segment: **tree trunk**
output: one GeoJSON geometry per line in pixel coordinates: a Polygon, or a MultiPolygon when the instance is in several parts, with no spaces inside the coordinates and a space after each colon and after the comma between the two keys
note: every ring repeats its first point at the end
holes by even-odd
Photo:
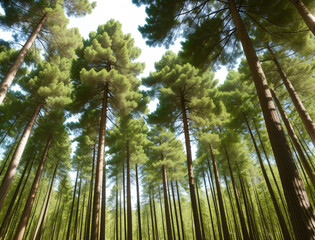
{"type": "Polygon", "coordinates": [[[71,207],[69,220],[68,224],[67,233],[66,240],[69,240],[70,238],[71,227],[72,217],[74,205],[76,192],[77,186],[77,182],[79,173],[79,169],[78,168],[77,173],[75,183],[73,195],[71,207]]]}
{"type": "Polygon", "coordinates": [[[6,172],[6,174],[1,184],[0,189],[0,210],[1,212],[6,197],[16,172],[22,155],[27,142],[31,132],[34,124],[41,108],[42,104],[38,104],[33,114],[24,130],[24,131],[22,135],[16,148],[10,163],[6,172]]]}
{"type": "Polygon", "coordinates": [[[44,167],[45,162],[47,158],[51,142],[52,142],[52,136],[49,136],[49,138],[45,147],[45,149],[36,173],[36,175],[27,200],[18,226],[15,235],[14,239],[18,240],[22,240],[24,235],[27,224],[36,195],[38,189],[40,177],[44,167]]]}
{"type": "Polygon", "coordinates": [[[182,239],[184,240],[185,238],[184,225],[183,221],[182,210],[180,196],[179,192],[178,183],[176,179],[176,186],[177,194],[179,209],[180,217],[181,221],[182,233],[182,239]]]}
{"type": "MultiPolygon", "coordinates": [[[[96,240],[98,239],[99,227],[99,216],[100,204],[101,188],[103,171],[104,161],[105,139],[106,124],[107,112],[108,89],[108,84],[106,81],[104,88],[103,98],[102,103],[101,118],[100,122],[99,137],[97,157],[94,192],[93,211],[92,220],[91,235],[91,239],[96,240]]],[[[102,229],[103,225],[101,225],[102,229]]]]}
{"type": "Polygon", "coordinates": [[[282,119],[284,123],[288,133],[297,151],[304,168],[314,187],[315,185],[315,175],[305,156],[301,147],[298,141],[297,137],[291,124],[290,123],[288,118],[280,103],[280,102],[275,93],[273,89],[270,89],[272,96],[275,102],[280,113],[282,119]]]}
{"type": "Polygon", "coordinates": [[[286,88],[295,107],[306,130],[312,141],[314,146],[315,146],[315,124],[306,110],[295,89],[291,82],[282,68],[269,44],[267,44],[267,48],[272,56],[272,59],[276,66],[279,74],[286,88]]]}
{"type": "Polygon", "coordinates": [[[130,156],[129,145],[129,141],[128,139],[126,144],[127,150],[127,225],[127,232],[128,240],[132,240],[132,214],[131,199],[131,195],[130,170],[130,156]]]}
{"type": "Polygon", "coordinates": [[[304,185],[299,175],[287,142],[278,116],[269,90],[265,76],[258,59],[255,51],[240,15],[233,0],[228,0],[229,6],[233,20],[243,47],[256,88],[257,93],[259,98],[272,148],[274,153],[285,195],[287,202],[293,228],[297,240],[302,239],[308,239],[315,238],[315,219],[313,211],[306,193],[304,185]]]}
{"type": "Polygon", "coordinates": [[[80,216],[81,223],[79,235],[79,239],[81,240],[83,235],[84,229],[83,230],[84,215],[84,209],[85,205],[86,193],[87,195],[86,191],[86,189],[83,196],[83,200],[81,214],[81,218],[80,216]]]}
{"type": "Polygon", "coordinates": [[[315,18],[307,8],[302,1],[303,0],[290,0],[291,2],[296,8],[300,14],[302,18],[310,30],[313,34],[314,36],[315,34],[315,18]]]}
{"type": "Polygon", "coordinates": [[[160,184],[159,186],[159,200],[160,204],[161,216],[162,220],[161,218],[162,221],[163,233],[164,238],[162,238],[166,240],[165,227],[164,221],[163,210],[161,195],[160,190],[160,184]]]}
{"type": "Polygon", "coordinates": [[[229,240],[230,238],[225,212],[224,208],[222,195],[221,191],[220,180],[216,162],[211,143],[209,143],[209,147],[211,155],[212,160],[212,164],[214,173],[217,191],[218,200],[219,204],[220,213],[221,217],[221,222],[223,230],[223,235],[225,240],[229,240]]]}
{"type": "Polygon", "coordinates": [[[176,203],[175,198],[173,183],[173,181],[170,182],[172,194],[174,207],[175,216],[177,229],[178,237],[179,240],[181,239],[180,234],[180,228],[178,218],[176,203]]]}
{"type": "Polygon", "coordinates": [[[82,178],[80,177],[79,189],[78,194],[77,206],[75,220],[74,227],[73,240],[76,240],[77,236],[77,232],[78,220],[80,200],[81,190],[82,178]]]}
{"type": "Polygon", "coordinates": [[[116,174],[116,184],[115,188],[116,202],[115,214],[116,214],[115,218],[116,230],[116,240],[118,240],[119,236],[118,234],[119,230],[118,225],[118,183],[117,172],[116,174]]]}
{"type": "Polygon", "coordinates": [[[126,197],[125,192],[125,175],[124,162],[123,164],[123,202],[124,208],[123,206],[124,210],[124,226],[125,240],[127,240],[127,231],[126,216],[126,210],[125,205],[126,207],[125,198],[126,198],[125,195],[126,197]]]}
{"type": "Polygon", "coordinates": [[[156,210],[154,196],[153,194],[153,200],[152,198],[153,205],[153,209],[154,217],[155,225],[156,239],[159,239],[159,231],[157,223],[157,219],[156,210]]]}
{"type": "Polygon", "coordinates": [[[152,201],[151,194],[149,191],[150,210],[151,219],[152,231],[153,240],[156,240],[155,233],[154,221],[153,212],[152,201]]]}
{"type": "Polygon", "coordinates": [[[57,222],[60,207],[62,196],[62,192],[58,193],[60,194],[59,199],[56,205],[55,211],[55,215],[53,219],[54,220],[52,232],[51,236],[51,240],[55,239],[54,238],[55,231],[56,227],[58,220],[57,222]]]}
{"type": "Polygon", "coordinates": [[[200,219],[200,223],[202,232],[202,236],[204,240],[205,238],[205,234],[203,221],[202,214],[200,199],[199,195],[199,191],[197,182],[196,181],[196,186],[197,198],[199,210],[200,219]]]}
{"type": "Polygon", "coordinates": [[[172,230],[174,240],[176,240],[175,227],[172,208],[171,196],[169,187],[169,183],[167,187],[168,189],[168,196],[170,211],[170,215],[172,230]]]}
{"type": "MultiPolygon", "coordinates": [[[[164,200],[165,210],[165,214],[167,230],[167,234],[168,240],[172,240],[173,239],[172,235],[172,231],[170,219],[169,205],[168,200],[167,188],[168,184],[167,179],[167,174],[166,169],[164,164],[162,165],[163,189],[164,200]]],[[[162,154],[161,153],[161,156],[162,162],[164,158],[162,154]]]]}
{"type": "Polygon", "coordinates": [[[100,240],[105,240],[106,228],[106,165],[104,161],[103,173],[102,184],[102,193],[101,210],[101,221],[100,236],[100,240]]]}
{"type": "Polygon", "coordinates": [[[8,91],[8,90],[12,83],[18,70],[19,70],[23,62],[33,43],[37,37],[47,19],[47,13],[45,13],[37,25],[20,51],[14,62],[8,71],[8,72],[4,78],[0,85],[0,105],[1,105],[8,91]]]}
{"type": "Polygon", "coordinates": [[[185,139],[186,150],[187,158],[187,163],[188,171],[189,183],[191,202],[193,212],[195,228],[196,238],[196,240],[202,240],[200,229],[200,225],[199,220],[198,211],[195,192],[194,181],[193,173],[192,158],[190,140],[188,124],[188,120],[187,119],[185,101],[183,93],[181,95],[181,104],[183,120],[185,139]]]}
{"type": "Polygon", "coordinates": [[[135,167],[136,169],[136,179],[137,201],[137,206],[138,220],[139,236],[139,240],[142,240],[141,222],[141,213],[140,196],[139,187],[138,170],[138,165],[137,163],[135,167]]]}
{"type": "Polygon", "coordinates": [[[252,132],[248,121],[246,116],[245,113],[243,113],[246,123],[248,129],[255,148],[256,153],[259,161],[260,167],[262,171],[264,178],[265,181],[270,195],[276,212],[281,228],[284,239],[288,240],[291,239],[290,234],[288,230],[283,216],[277,202],[270,182],[267,174],[265,170],[261,156],[259,150],[252,132]]]}

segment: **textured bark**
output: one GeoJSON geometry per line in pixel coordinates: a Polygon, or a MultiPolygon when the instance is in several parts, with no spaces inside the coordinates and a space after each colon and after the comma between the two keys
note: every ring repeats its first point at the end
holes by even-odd
{"type": "Polygon", "coordinates": [[[68,222],[67,233],[66,240],[69,240],[70,238],[71,227],[72,217],[74,205],[76,192],[77,187],[77,183],[79,174],[79,168],[77,171],[75,183],[73,195],[71,207],[69,220],[68,222]]]}
{"type": "Polygon", "coordinates": [[[0,105],[1,105],[14,79],[17,72],[20,68],[26,56],[42,28],[47,19],[47,13],[43,15],[43,16],[24,45],[23,46],[19,53],[14,62],[8,71],[8,72],[4,78],[0,85],[0,105]]]}
{"type": "Polygon", "coordinates": [[[135,167],[136,169],[136,179],[137,201],[137,205],[138,221],[139,237],[139,238],[137,239],[142,240],[142,236],[141,221],[141,213],[140,196],[139,187],[138,170],[138,165],[137,163],[135,167]]]}
{"type": "Polygon", "coordinates": [[[191,148],[189,132],[187,116],[184,96],[182,93],[181,98],[181,107],[183,122],[184,128],[185,142],[187,158],[188,175],[189,181],[190,195],[192,208],[193,212],[195,229],[196,239],[197,240],[202,240],[200,228],[200,224],[199,219],[196,198],[194,183],[192,160],[191,148]]]}
{"type": "MultiPolygon", "coordinates": [[[[164,198],[165,212],[166,225],[167,229],[167,234],[168,240],[172,240],[173,239],[172,235],[172,231],[170,219],[169,205],[168,200],[167,188],[168,184],[167,179],[167,174],[166,170],[165,165],[162,165],[163,183],[163,194],[164,198]]],[[[162,159],[162,160],[164,159],[163,155],[161,153],[162,159]]]]}
{"type": "Polygon", "coordinates": [[[16,148],[10,163],[6,172],[6,174],[2,181],[0,188],[0,210],[1,212],[6,197],[7,195],[17,169],[22,155],[27,142],[33,127],[42,105],[38,104],[27,125],[25,128],[23,133],[16,148]]]}
{"type": "MultiPolygon", "coordinates": [[[[104,90],[102,104],[101,116],[99,132],[99,137],[96,168],[95,180],[94,195],[92,219],[91,235],[91,239],[96,240],[98,239],[99,227],[99,217],[100,203],[101,189],[103,173],[104,161],[105,139],[106,124],[107,112],[108,89],[108,84],[106,81],[104,88],[104,90]]],[[[101,222],[101,224],[101,229],[103,226],[101,222]]]]}
{"type": "Polygon", "coordinates": [[[302,18],[310,30],[313,34],[314,36],[315,34],[315,18],[307,8],[302,1],[303,0],[290,0],[290,1],[296,8],[300,14],[302,18]]]}
{"type": "Polygon", "coordinates": [[[131,199],[131,195],[130,170],[130,156],[129,145],[129,141],[128,139],[126,144],[127,150],[127,232],[128,240],[132,240],[132,214],[131,199]]]}
{"type": "Polygon", "coordinates": [[[22,240],[24,235],[27,224],[36,195],[38,188],[41,175],[42,172],[44,167],[45,162],[47,158],[51,142],[52,142],[52,136],[50,136],[45,147],[45,149],[39,165],[37,170],[36,175],[34,180],[27,200],[21,217],[15,235],[14,239],[18,240],[22,240]]]}
{"type": "Polygon", "coordinates": [[[178,183],[176,179],[176,188],[178,200],[179,210],[181,222],[182,234],[182,239],[184,240],[185,238],[184,224],[183,221],[182,210],[180,196],[179,192],[178,183]]]}
{"type": "Polygon", "coordinates": [[[278,168],[286,199],[295,236],[297,240],[301,239],[305,240],[315,238],[315,219],[313,211],[306,193],[304,185],[299,175],[287,142],[271,96],[270,90],[268,88],[266,79],[253,46],[250,39],[240,15],[233,0],[228,0],[229,8],[240,40],[252,75],[263,113],[270,141],[278,168]]]}
{"type": "Polygon", "coordinates": [[[280,113],[282,119],[284,123],[291,140],[292,140],[294,146],[297,151],[297,152],[305,170],[307,174],[313,185],[314,187],[315,185],[315,175],[313,170],[305,156],[302,148],[298,141],[297,137],[291,124],[283,108],[282,107],[280,102],[276,95],[276,94],[273,89],[270,89],[272,96],[280,113]]]}

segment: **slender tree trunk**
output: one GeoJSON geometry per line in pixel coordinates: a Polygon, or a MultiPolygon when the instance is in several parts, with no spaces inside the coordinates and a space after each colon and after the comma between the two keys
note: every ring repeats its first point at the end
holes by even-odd
{"type": "Polygon", "coordinates": [[[153,205],[153,209],[154,217],[155,225],[156,239],[159,239],[159,231],[157,223],[157,219],[156,210],[154,196],[153,194],[153,200],[152,198],[153,205]]]}
{"type": "Polygon", "coordinates": [[[54,221],[52,232],[51,239],[52,240],[54,239],[55,231],[57,224],[58,220],[57,222],[60,207],[62,196],[62,192],[58,193],[60,194],[59,199],[57,205],[56,203],[57,208],[55,208],[55,212],[54,216],[55,215],[53,219],[54,221]]]}
{"type": "Polygon", "coordinates": [[[197,198],[199,210],[200,219],[200,223],[202,232],[202,236],[204,240],[205,238],[205,234],[203,221],[202,214],[200,199],[199,195],[199,191],[197,182],[196,181],[196,186],[197,198]]]}
{"type": "Polygon", "coordinates": [[[200,229],[200,225],[199,220],[198,211],[195,192],[193,172],[192,159],[191,149],[189,132],[187,116],[184,96],[182,92],[181,97],[181,104],[184,128],[185,140],[187,158],[187,162],[188,172],[189,182],[190,192],[191,202],[194,218],[195,229],[196,235],[196,240],[202,240],[200,229]]]}
{"type": "Polygon", "coordinates": [[[47,19],[47,13],[45,13],[37,25],[20,51],[14,62],[8,71],[8,72],[4,78],[0,85],[0,106],[3,101],[8,91],[8,90],[12,83],[18,70],[19,70],[26,56],[42,28],[45,23],[47,19]]]}
{"type": "Polygon", "coordinates": [[[127,231],[126,216],[126,210],[125,205],[126,207],[125,199],[126,199],[125,195],[126,197],[125,192],[125,175],[124,162],[123,164],[123,202],[124,208],[123,206],[124,210],[124,226],[125,240],[127,240],[127,231]]]}
{"type": "Polygon", "coordinates": [[[131,199],[131,195],[130,170],[130,156],[129,145],[129,141],[128,139],[126,144],[127,150],[127,224],[128,222],[127,228],[127,232],[128,240],[132,240],[132,214],[131,199]]]}
{"type": "Polygon", "coordinates": [[[281,228],[283,236],[286,239],[291,239],[289,231],[286,225],[285,220],[278,205],[277,201],[275,196],[270,182],[267,174],[265,170],[261,156],[259,150],[252,132],[248,121],[246,116],[245,113],[243,113],[246,123],[248,129],[255,148],[256,153],[259,161],[260,167],[262,171],[267,187],[273,203],[281,228]]]}
{"type": "Polygon", "coordinates": [[[149,219],[149,215],[148,217],[149,213],[147,211],[147,221],[148,235],[148,240],[150,240],[150,232],[149,219]]]}
{"type": "Polygon", "coordinates": [[[153,212],[152,201],[151,194],[149,191],[150,210],[151,219],[152,231],[153,240],[156,240],[155,232],[154,221],[153,212]]]}
{"type": "Polygon", "coordinates": [[[0,212],[2,208],[5,200],[17,169],[22,155],[27,142],[31,132],[36,119],[38,115],[41,108],[42,104],[38,104],[23,133],[16,148],[10,163],[6,172],[6,174],[1,184],[0,189],[0,212]]]}
{"type": "Polygon", "coordinates": [[[81,222],[79,238],[81,240],[83,235],[84,229],[83,230],[84,223],[83,225],[84,219],[84,212],[85,204],[86,194],[87,196],[86,189],[83,196],[83,200],[81,214],[81,218],[80,216],[81,222]]]}
{"type": "Polygon", "coordinates": [[[79,169],[78,168],[77,173],[75,183],[73,195],[71,207],[69,220],[68,224],[67,233],[66,240],[69,240],[70,238],[71,227],[72,217],[73,211],[75,200],[75,198],[77,186],[78,177],[79,173],[79,169]]]}
{"type": "Polygon", "coordinates": [[[223,230],[223,235],[225,240],[229,240],[230,238],[225,212],[224,208],[223,201],[220,184],[220,180],[216,162],[211,143],[209,143],[209,147],[211,155],[212,160],[212,164],[215,177],[216,186],[220,212],[221,218],[221,222],[223,230]]]}
{"type": "Polygon", "coordinates": [[[315,175],[303,152],[303,150],[300,145],[298,141],[297,137],[291,124],[290,123],[288,118],[280,103],[280,102],[275,93],[273,89],[270,89],[272,96],[275,102],[280,113],[282,119],[284,123],[288,133],[297,151],[304,168],[314,187],[315,185],[315,175]]]}
{"type": "Polygon", "coordinates": [[[80,176],[79,188],[78,195],[77,206],[75,220],[74,227],[73,240],[76,240],[77,236],[78,220],[80,200],[81,190],[82,179],[80,176]]]}
{"type": "Polygon", "coordinates": [[[104,161],[103,173],[102,184],[102,193],[101,210],[101,221],[100,236],[100,240],[105,240],[106,228],[106,165],[104,161]]]}
{"type": "MultiPolygon", "coordinates": [[[[91,238],[92,240],[96,240],[98,239],[99,227],[99,216],[100,204],[101,188],[103,172],[104,161],[105,139],[106,124],[107,112],[108,89],[108,84],[106,81],[104,88],[103,98],[102,103],[101,118],[100,122],[99,137],[97,157],[94,192],[93,210],[92,221],[91,234],[91,238]]],[[[101,228],[103,228],[104,227],[101,221],[101,228]]]]}
{"type": "Polygon", "coordinates": [[[164,221],[163,210],[161,195],[160,190],[160,184],[159,186],[159,200],[160,204],[161,216],[162,220],[163,234],[164,238],[162,238],[166,240],[165,227],[164,221]]]}
{"type": "Polygon", "coordinates": [[[115,210],[116,218],[115,216],[116,232],[116,240],[118,240],[119,236],[118,231],[119,233],[118,222],[118,183],[117,172],[116,175],[116,184],[115,188],[116,196],[116,206],[115,210]]]}
{"type": "MultiPolygon", "coordinates": [[[[280,75],[283,82],[298,113],[306,130],[312,141],[314,146],[315,146],[315,125],[313,121],[308,113],[305,108],[296,91],[291,82],[282,68],[269,44],[267,44],[267,48],[272,56],[272,59],[276,66],[279,74],[280,75]]],[[[314,28],[315,30],[315,26],[314,24],[314,28]]]]}
{"type": "Polygon", "coordinates": [[[180,217],[181,221],[182,233],[182,239],[184,240],[185,238],[184,224],[183,221],[182,210],[180,196],[179,192],[178,183],[176,179],[176,186],[177,194],[179,209],[180,217]]]}
{"type": "Polygon", "coordinates": [[[120,218],[119,221],[120,219],[119,225],[120,223],[120,240],[124,239],[122,237],[122,206],[121,208],[122,202],[122,196],[121,189],[119,195],[120,195],[120,199],[119,206],[120,210],[119,215],[120,213],[120,218]]]}
{"type": "Polygon", "coordinates": [[[34,181],[27,200],[18,226],[15,235],[14,239],[18,240],[22,240],[24,235],[27,224],[36,195],[38,189],[40,177],[44,167],[45,162],[47,158],[50,145],[52,141],[52,136],[49,136],[41,161],[38,167],[34,181]]]}
{"type": "Polygon", "coordinates": [[[297,240],[301,239],[305,240],[315,238],[315,219],[314,214],[306,193],[304,185],[299,175],[287,142],[278,116],[273,103],[271,94],[264,74],[255,51],[240,15],[233,0],[228,0],[229,6],[235,26],[242,44],[256,88],[265,120],[266,125],[269,137],[276,161],[287,202],[293,228],[297,240]]]}
{"type": "MultiPolygon", "coordinates": [[[[165,217],[166,221],[167,233],[168,240],[172,240],[173,239],[172,235],[172,231],[170,219],[169,205],[168,200],[167,188],[168,184],[167,179],[167,174],[166,169],[164,164],[162,165],[163,189],[164,200],[165,210],[165,217]]],[[[163,154],[161,154],[161,158],[162,160],[164,159],[163,154]]]]}
{"type": "Polygon", "coordinates": [[[142,240],[141,222],[141,212],[140,197],[139,186],[138,169],[138,165],[137,163],[135,167],[136,169],[136,180],[137,196],[137,206],[138,220],[139,236],[139,240],[142,240]]]}
{"type": "Polygon", "coordinates": [[[175,227],[172,208],[171,196],[169,187],[169,183],[167,187],[168,189],[168,196],[170,211],[170,215],[172,230],[174,240],[176,240],[175,227]]]}
{"type": "Polygon", "coordinates": [[[173,184],[173,181],[170,182],[172,194],[174,207],[175,216],[177,229],[178,237],[179,240],[181,239],[180,234],[180,228],[178,218],[177,209],[176,205],[175,196],[173,184]]]}
{"type": "Polygon", "coordinates": [[[93,184],[94,177],[95,159],[95,143],[93,147],[92,165],[91,175],[90,186],[89,193],[88,206],[86,212],[85,230],[84,238],[85,240],[89,240],[90,233],[90,229],[91,211],[92,202],[93,184]]]}
{"type": "Polygon", "coordinates": [[[300,14],[302,18],[310,30],[313,34],[314,36],[315,34],[315,18],[301,0],[290,0],[290,1],[296,8],[300,14]]]}

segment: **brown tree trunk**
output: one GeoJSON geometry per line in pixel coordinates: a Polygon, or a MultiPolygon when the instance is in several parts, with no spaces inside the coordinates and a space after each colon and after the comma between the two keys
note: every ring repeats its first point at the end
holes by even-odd
{"type": "Polygon", "coordinates": [[[181,104],[184,129],[185,140],[187,159],[188,175],[189,179],[189,183],[191,202],[193,212],[195,229],[196,236],[196,240],[202,240],[200,229],[200,225],[198,213],[194,183],[192,160],[191,148],[189,132],[187,116],[184,96],[182,92],[181,97],[181,104]]]}
{"type": "Polygon", "coordinates": [[[161,196],[160,189],[160,185],[159,187],[159,200],[161,213],[161,217],[163,230],[163,235],[165,240],[166,240],[165,225],[164,220],[163,209],[161,196]]]}
{"type": "Polygon", "coordinates": [[[157,223],[157,219],[156,210],[154,196],[153,194],[153,198],[152,200],[153,204],[153,208],[154,218],[155,225],[156,239],[159,239],[159,231],[157,223]]]}
{"type": "Polygon", "coordinates": [[[310,30],[313,34],[314,36],[315,34],[315,18],[307,8],[302,1],[303,0],[290,0],[291,2],[296,8],[300,14],[302,18],[310,30]]]}
{"type": "Polygon", "coordinates": [[[47,19],[47,13],[45,13],[37,25],[20,51],[14,62],[8,71],[8,72],[4,78],[0,85],[0,105],[1,105],[8,91],[8,90],[12,83],[18,70],[19,70],[26,56],[42,28],[47,19]]]}
{"type": "Polygon", "coordinates": [[[154,221],[153,211],[152,202],[151,194],[149,191],[150,210],[151,220],[152,232],[153,240],[156,240],[155,232],[154,221]]]}
{"type": "Polygon", "coordinates": [[[233,0],[228,0],[230,11],[245,53],[247,60],[256,88],[260,103],[263,113],[269,137],[279,172],[281,181],[283,185],[284,192],[287,202],[293,229],[297,240],[302,239],[310,239],[315,238],[315,219],[313,211],[306,193],[304,185],[299,175],[287,142],[278,116],[275,108],[269,88],[268,88],[266,79],[253,46],[250,39],[240,15],[233,0]]]}
{"type": "Polygon", "coordinates": [[[22,135],[16,148],[10,163],[6,172],[6,174],[2,181],[0,188],[0,212],[2,208],[6,197],[12,182],[17,169],[22,155],[27,142],[31,132],[34,124],[41,108],[42,104],[38,104],[33,114],[24,130],[24,131],[22,135]]]}
{"type": "Polygon", "coordinates": [[[139,187],[138,170],[138,165],[137,163],[135,167],[136,169],[136,179],[137,201],[137,205],[138,221],[139,236],[139,240],[142,240],[141,222],[141,213],[140,196],[139,187]]]}
{"type": "Polygon", "coordinates": [[[22,240],[24,235],[27,224],[36,195],[38,189],[40,177],[44,167],[45,162],[47,158],[49,150],[52,140],[52,136],[49,136],[49,138],[45,147],[45,149],[36,173],[36,175],[27,200],[18,226],[15,235],[14,239],[18,240],[22,240]]]}
{"type": "Polygon", "coordinates": [[[252,132],[248,121],[246,116],[245,113],[243,113],[246,123],[248,129],[255,148],[256,153],[259,161],[260,167],[262,171],[267,187],[273,203],[281,228],[284,239],[291,239],[289,231],[287,228],[284,218],[279,207],[275,196],[270,182],[267,174],[265,170],[261,156],[259,150],[252,132]]]}
{"type": "Polygon", "coordinates": [[[205,234],[203,221],[202,214],[200,199],[199,195],[199,191],[197,182],[196,181],[196,186],[197,198],[199,210],[200,219],[200,223],[202,232],[202,236],[204,240],[205,238],[205,234]]]}
{"type": "Polygon", "coordinates": [[[306,110],[295,89],[291,82],[282,68],[269,44],[267,44],[267,48],[272,56],[272,59],[276,66],[279,74],[286,88],[295,107],[306,130],[312,141],[314,146],[315,146],[315,124],[306,110]]]}
{"type": "Polygon", "coordinates": [[[275,93],[273,89],[270,89],[272,96],[280,113],[282,119],[284,123],[288,133],[297,151],[304,168],[314,187],[315,185],[315,175],[303,152],[303,150],[300,145],[298,141],[297,137],[291,124],[290,123],[288,118],[285,112],[282,107],[280,102],[275,93]]]}
{"type": "Polygon", "coordinates": [[[102,193],[101,210],[101,223],[100,234],[100,240],[105,240],[106,228],[106,165],[104,161],[103,173],[102,184],[102,193]]]}
{"type": "Polygon", "coordinates": [[[71,227],[72,217],[74,205],[76,192],[77,186],[77,182],[79,173],[79,169],[78,168],[77,173],[75,183],[73,195],[71,207],[69,220],[68,224],[67,233],[66,240],[69,240],[70,238],[71,227]]]}
{"type": "Polygon", "coordinates": [[[169,203],[170,213],[170,217],[172,229],[173,236],[174,240],[176,240],[175,227],[173,215],[172,206],[171,196],[169,187],[169,183],[167,187],[168,191],[168,197],[169,203]]]}
{"type": "MultiPolygon", "coordinates": [[[[106,124],[107,112],[108,88],[108,84],[106,81],[104,88],[103,98],[102,103],[101,118],[100,122],[99,137],[97,157],[94,192],[93,210],[92,217],[91,238],[92,240],[96,240],[98,239],[99,227],[99,216],[100,204],[101,188],[103,172],[104,162],[105,139],[106,124]]],[[[103,225],[101,225],[102,229],[103,225]]]]}
{"type": "Polygon", "coordinates": [[[175,216],[177,229],[178,237],[179,240],[181,239],[180,234],[180,228],[178,218],[176,203],[175,198],[173,183],[173,181],[170,182],[172,194],[174,207],[175,216]]]}
{"type": "Polygon", "coordinates": [[[131,194],[130,177],[130,156],[129,145],[129,141],[128,139],[126,144],[127,150],[127,232],[128,240],[132,240],[132,215],[131,198],[131,194]]]}
{"type": "Polygon", "coordinates": [[[184,240],[185,238],[184,224],[183,221],[182,210],[180,196],[179,192],[178,183],[176,179],[176,188],[178,200],[179,210],[181,222],[182,234],[182,239],[184,240]]]}
{"type": "MultiPolygon", "coordinates": [[[[170,219],[169,205],[168,200],[167,188],[168,184],[167,179],[167,175],[165,166],[163,163],[162,167],[163,181],[163,192],[164,198],[165,212],[166,224],[167,230],[167,234],[168,240],[172,240],[173,239],[172,235],[172,231],[170,219]]],[[[162,161],[164,159],[163,155],[161,154],[162,161]]]]}

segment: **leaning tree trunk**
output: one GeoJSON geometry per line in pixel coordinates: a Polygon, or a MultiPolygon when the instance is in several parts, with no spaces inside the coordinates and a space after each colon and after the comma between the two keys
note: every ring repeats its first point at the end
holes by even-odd
{"type": "Polygon", "coordinates": [[[306,130],[312,141],[314,146],[315,146],[315,124],[306,110],[295,89],[286,74],[283,70],[274,53],[268,43],[267,47],[269,51],[272,56],[272,59],[276,66],[279,74],[286,88],[295,107],[306,130]]]}
{"type": "Polygon", "coordinates": [[[216,162],[211,143],[209,143],[209,147],[211,155],[212,161],[212,165],[215,177],[215,181],[217,190],[217,194],[218,198],[220,212],[221,218],[221,222],[223,230],[223,235],[225,240],[229,240],[230,238],[228,227],[224,208],[222,195],[221,191],[220,180],[216,162]]]}
{"type": "Polygon", "coordinates": [[[137,163],[135,167],[136,173],[136,179],[137,201],[137,205],[138,221],[139,236],[139,240],[142,240],[141,222],[141,211],[140,198],[139,187],[138,170],[138,165],[137,163]]]}
{"type": "MultiPolygon", "coordinates": [[[[100,204],[101,188],[103,171],[104,161],[105,139],[106,122],[107,114],[108,87],[109,87],[107,82],[106,81],[104,88],[103,98],[102,103],[101,118],[100,122],[99,137],[97,157],[94,192],[93,211],[92,216],[91,239],[96,240],[98,239],[99,225],[99,216],[100,204]]],[[[103,227],[101,224],[101,228],[103,227]]]]}
{"type": "Polygon", "coordinates": [[[35,178],[33,181],[33,184],[29,193],[28,198],[25,205],[19,224],[16,231],[14,239],[18,240],[22,240],[24,235],[27,224],[36,195],[38,188],[40,179],[48,153],[52,140],[52,136],[49,136],[49,138],[45,147],[45,149],[36,173],[35,178]]]}
{"type": "Polygon", "coordinates": [[[126,144],[127,150],[127,232],[128,240],[132,240],[132,216],[131,199],[131,195],[130,170],[130,156],[129,145],[129,141],[128,139],[126,144]]]}
{"type": "Polygon", "coordinates": [[[297,137],[291,124],[285,112],[282,107],[280,102],[275,93],[273,89],[270,89],[272,96],[276,104],[286,128],[291,140],[292,140],[293,144],[297,151],[304,168],[313,185],[314,187],[315,185],[315,175],[304,154],[300,144],[299,143],[297,137]]]}
{"type": "Polygon", "coordinates": [[[233,0],[228,0],[229,6],[233,20],[243,47],[244,51],[256,88],[260,103],[263,113],[270,141],[278,168],[285,195],[287,202],[291,220],[296,239],[310,239],[315,238],[315,219],[313,211],[306,193],[304,185],[295,166],[293,157],[281,126],[280,120],[275,109],[271,94],[264,74],[253,46],[237,8],[233,0]]]}
{"type": "Polygon", "coordinates": [[[188,174],[189,180],[190,195],[194,221],[196,237],[196,240],[202,240],[202,236],[201,235],[199,218],[198,214],[198,210],[195,191],[194,182],[193,172],[192,159],[191,149],[189,132],[187,116],[187,110],[185,105],[185,101],[183,93],[181,95],[181,108],[183,120],[184,130],[185,140],[187,159],[188,174]]]}
{"type": "MultiPolygon", "coordinates": [[[[162,167],[163,181],[163,193],[164,199],[165,211],[165,215],[167,230],[167,234],[168,240],[172,240],[173,239],[172,235],[172,231],[170,219],[169,205],[168,200],[167,188],[168,184],[167,179],[167,175],[165,166],[163,163],[162,167]]],[[[162,161],[164,159],[163,155],[161,154],[162,161]]]]}
{"type": "Polygon", "coordinates": [[[19,70],[26,56],[42,28],[47,19],[47,13],[45,13],[37,25],[20,51],[14,62],[8,71],[8,72],[4,78],[0,85],[0,106],[3,101],[8,91],[8,90],[12,83],[18,70],[19,70]]]}
{"type": "Polygon", "coordinates": [[[23,134],[22,135],[16,148],[10,163],[6,172],[6,174],[2,181],[0,188],[0,212],[1,210],[3,205],[16,172],[22,155],[27,142],[37,117],[42,106],[42,104],[38,104],[33,114],[24,130],[23,134]]]}
{"type": "Polygon", "coordinates": [[[314,36],[315,34],[315,18],[307,8],[302,1],[303,0],[290,0],[291,2],[296,8],[300,14],[302,18],[310,30],[313,34],[314,36]]]}

